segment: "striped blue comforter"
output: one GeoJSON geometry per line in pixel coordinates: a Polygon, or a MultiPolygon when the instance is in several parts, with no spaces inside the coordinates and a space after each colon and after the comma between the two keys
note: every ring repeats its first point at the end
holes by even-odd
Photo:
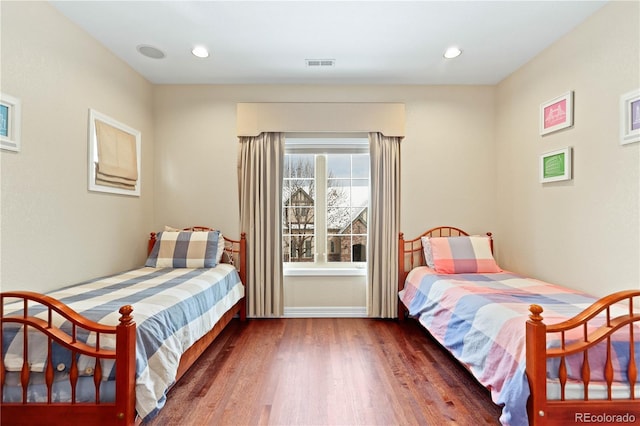
{"type": "MultiPolygon", "coordinates": [[[[140,418],[152,418],[164,405],[167,391],[175,380],[180,357],[189,347],[210,330],[217,321],[238,301],[244,296],[244,288],[234,266],[219,263],[215,268],[191,269],[187,268],[159,269],[146,267],[68,287],[48,294],[91,320],[108,325],[117,325],[120,315],[117,310],[128,303],[134,307],[133,316],[137,326],[136,367],[136,409],[140,418]]],[[[22,343],[22,333],[11,333],[6,330],[3,336],[3,356],[7,370],[19,372],[23,366],[22,343]]],[[[29,361],[33,372],[44,372],[47,340],[41,335],[29,340],[29,361]]],[[[71,364],[71,353],[57,346],[53,354],[54,369],[65,372],[71,364]]],[[[81,356],[78,361],[78,367],[81,374],[90,375],[95,361],[91,358],[81,356]]],[[[115,375],[112,362],[102,365],[105,380],[113,379],[115,375]]],[[[101,347],[112,350],[115,346],[115,338],[100,337],[101,347]]],[[[16,303],[5,306],[5,315],[21,312],[22,304],[16,303]]],[[[90,344],[95,344],[95,335],[86,332],[78,338],[90,344]]],[[[46,313],[30,307],[29,315],[45,317],[46,313]]],[[[68,323],[59,318],[55,325],[63,329],[68,328],[68,323]]],[[[30,395],[34,399],[46,400],[46,396],[30,395]]]]}

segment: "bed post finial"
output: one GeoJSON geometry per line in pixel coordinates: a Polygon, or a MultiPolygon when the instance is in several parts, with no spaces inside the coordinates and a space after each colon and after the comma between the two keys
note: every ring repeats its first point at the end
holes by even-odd
{"type": "Polygon", "coordinates": [[[148,242],[148,246],[147,255],[149,255],[153,249],[154,246],[157,238],[157,233],[155,232],[150,232],[150,236],[148,242]]]}
{"type": "Polygon", "coordinates": [[[494,244],[492,234],[492,232],[486,232],[486,234],[489,240],[490,244],[490,248],[492,255],[494,252],[494,244]]]}
{"type": "Polygon", "coordinates": [[[136,325],[131,314],[134,308],[130,305],[124,305],[118,310],[121,315],[120,323],[116,328],[116,356],[115,360],[116,366],[116,379],[115,414],[118,424],[132,425],[136,416],[135,409],[136,346],[136,325]]]}
{"type": "Polygon", "coordinates": [[[119,320],[121,324],[121,325],[125,326],[129,324],[133,321],[133,316],[132,318],[131,314],[133,311],[133,307],[130,305],[124,305],[119,309],[119,313],[122,315],[119,320]]]}
{"type": "Polygon", "coordinates": [[[530,319],[535,322],[540,322],[544,319],[543,318],[540,314],[543,312],[543,308],[539,305],[535,304],[531,304],[529,308],[529,310],[531,313],[529,316],[530,319]]]}

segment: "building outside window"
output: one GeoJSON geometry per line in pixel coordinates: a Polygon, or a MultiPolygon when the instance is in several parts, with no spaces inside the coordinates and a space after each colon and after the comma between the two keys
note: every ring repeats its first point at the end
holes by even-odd
{"type": "Polygon", "coordinates": [[[368,222],[369,188],[369,164],[368,145],[359,140],[359,144],[343,144],[329,148],[316,141],[305,144],[291,143],[287,139],[287,148],[284,161],[283,182],[283,246],[284,262],[291,264],[305,263],[309,266],[318,266],[327,267],[366,262],[368,222]]]}

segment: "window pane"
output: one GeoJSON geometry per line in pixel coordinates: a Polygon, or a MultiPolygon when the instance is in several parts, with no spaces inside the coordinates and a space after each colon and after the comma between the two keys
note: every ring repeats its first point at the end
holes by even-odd
{"type": "Polygon", "coordinates": [[[369,183],[369,179],[353,179],[351,183],[351,206],[356,207],[367,207],[369,204],[370,192],[369,183]]]}
{"type": "Polygon", "coordinates": [[[369,154],[361,154],[359,155],[353,155],[352,158],[353,163],[352,170],[352,178],[364,178],[368,180],[369,176],[369,169],[370,165],[369,160],[369,154]]]}
{"type": "Polygon", "coordinates": [[[368,208],[361,208],[357,209],[351,209],[351,217],[353,218],[351,221],[352,229],[352,233],[355,234],[366,235],[368,228],[368,208]]]}
{"type": "Polygon", "coordinates": [[[285,236],[283,239],[283,256],[286,262],[314,262],[314,238],[313,234],[300,234],[298,235],[285,236]]]}
{"type": "Polygon", "coordinates": [[[283,196],[284,206],[305,206],[314,205],[315,194],[314,181],[306,179],[297,179],[293,180],[284,180],[283,185],[283,196]]]}
{"type": "Polygon", "coordinates": [[[327,259],[328,262],[366,262],[367,242],[367,235],[329,235],[327,241],[328,252],[327,259]]]}
{"type": "Polygon", "coordinates": [[[313,179],[315,175],[315,156],[308,154],[287,154],[285,157],[283,188],[283,207],[290,207],[296,206],[305,207],[313,207],[315,204],[315,180],[313,179]]]}
{"type": "Polygon", "coordinates": [[[328,179],[327,184],[327,208],[338,207],[349,207],[351,204],[351,181],[348,179],[328,179]]]}
{"type": "Polygon", "coordinates": [[[350,244],[350,236],[348,235],[345,236],[341,235],[329,235],[327,241],[327,247],[329,248],[327,258],[327,262],[350,262],[350,253],[348,252],[348,248],[350,244]]]}
{"type": "Polygon", "coordinates": [[[352,254],[352,262],[366,262],[367,236],[354,236],[352,240],[351,252],[352,254]]]}
{"type": "Polygon", "coordinates": [[[289,234],[308,233],[305,231],[309,231],[313,232],[314,224],[314,209],[307,207],[285,207],[283,210],[283,234],[289,234]]]}
{"type": "Polygon", "coordinates": [[[290,262],[291,256],[291,237],[287,235],[283,235],[282,254],[283,258],[283,262],[290,262]]]}
{"type": "Polygon", "coordinates": [[[315,174],[314,155],[310,154],[285,154],[284,163],[283,178],[314,178],[315,174]]]}
{"type": "Polygon", "coordinates": [[[327,234],[351,234],[351,208],[336,207],[336,208],[329,207],[327,213],[327,234]]]}
{"type": "Polygon", "coordinates": [[[351,155],[347,154],[333,154],[327,156],[327,176],[329,179],[334,178],[351,178],[351,155]]]}

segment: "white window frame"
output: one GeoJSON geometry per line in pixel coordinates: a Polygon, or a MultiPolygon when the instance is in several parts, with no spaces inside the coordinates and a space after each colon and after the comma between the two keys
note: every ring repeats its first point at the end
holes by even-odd
{"type": "MultiPolygon", "coordinates": [[[[314,223],[324,223],[323,227],[315,226],[314,238],[315,242],[314,247],[314,262],[283,262],[283,271],[285,276],[357,276],[366,275],[368,258],[366,262],[327,262],[327,252],[326,205],[327,177],[326,154],[369,154],[369,146],[368,137],[359,136],[334,138],[320,137],[305,137],[285,138],[285,153],[290,154],[312,154],[316,155],[315,169],[316,198],[314,208],[314,223]]],[[[369,240],[369,236],[367,231],[367,243],[369,240]]],[[[369,186],[371,181],[369,175],[369,186]]]]}

